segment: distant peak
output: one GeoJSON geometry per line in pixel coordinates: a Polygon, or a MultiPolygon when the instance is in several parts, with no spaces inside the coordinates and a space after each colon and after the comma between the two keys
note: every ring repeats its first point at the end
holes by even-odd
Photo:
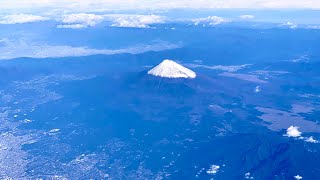
{"type": "Polygon", "coordinates": [[[196,73],[189,69],[184,67],[181,65],[171,60],[166,59],[158,65],[149,71],[148,70],[148,74],[161,77],[170,78],[194,78],[196,77],[196,73]]]}

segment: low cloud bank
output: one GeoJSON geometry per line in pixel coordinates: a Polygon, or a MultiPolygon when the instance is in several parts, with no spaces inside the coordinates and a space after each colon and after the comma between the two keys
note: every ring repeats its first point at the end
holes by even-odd
{"type": "Polygon", "coordinates": [[[23,42],[13,42],[6,39],[0,39],[0,42],[2,42],[2,46],[0,46],[0,60],[11,59],[22,57],[39,58],[49,58],[68,57],[85,56],[101,54],[101,55],[124,54],[122,53],[137,54],[142,53],[150,51],[160,51],[179,48],[183,45],[162,41],[156,42],[152,42],[149,44],[144,44],[136,45],[131,47],[116,49],[95,49],[87,47],[77,47],[65,45],[57,45],[39,44],[23,42]]]}

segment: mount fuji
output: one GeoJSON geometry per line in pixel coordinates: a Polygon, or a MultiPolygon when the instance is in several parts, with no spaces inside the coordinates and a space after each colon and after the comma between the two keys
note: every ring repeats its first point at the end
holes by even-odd
{"type": "Polygon", "coordinates": [[[171,60],[166,59],[161,63],[149,71],[148,70],[148,74],[155,76],[163,77],[168,78],[188,78],[192,79],[196,77],[196,73],[189,69],[184,67],[181,65],[171,60]]]}

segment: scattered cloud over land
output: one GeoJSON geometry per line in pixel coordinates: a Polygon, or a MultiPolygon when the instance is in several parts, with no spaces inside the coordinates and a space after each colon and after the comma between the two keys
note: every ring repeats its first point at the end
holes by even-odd
{"type": "Polygon", "coordinates": [[[207,174],[211,174],[211,175],[215,174],[219,171],[220,167],[221,166],[215,165],[211,165],[209,169],[207,170],[207,174]]]}
{"type": "Polygon", "coordinates": [[[245,179],[254,179],[254,177],[250,175],[252,174],[250,172],[246,172],[248,173],[245,173],[245,179]]]}
{"type": "Polygon", "coordinates": [[[301,132],[299,131],[299,127],[295,126],[291,126],[285,131],[287,131],[286,136],[291,137],[300,137],[301,136],[301,132]]]}
{"type": "Polygon", "coordinates": [[[308,138],[305,138],[305,141],[311,143],[318,143],[320,142],[312,137],[314,136],[312,136],[308,138]]]}
{"type": "Polygon", "coordinates": [[[297,175],[293,177],[297,180],[299,180],[303,179],[303,177],[299,175],[297,175]]]}

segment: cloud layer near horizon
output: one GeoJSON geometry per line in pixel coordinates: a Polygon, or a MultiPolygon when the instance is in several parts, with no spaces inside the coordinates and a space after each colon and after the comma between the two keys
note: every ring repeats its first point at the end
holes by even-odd
{"type": "Polygon", "coordinates": [[[112,14],[100,15],[81,13],[77,13],[79,14],[68,14],[63,16],[61,21],[65,24],[63,24],[56,26],[59,28],[70,28],[74,29],[90,27],[94,26],[103,21],[107,21],[111,22],[111,26],[116,27],[121,27],[142,28],[149,28],[151,24],[160,23],[164,23],[165,17],[160,16],[156,15],[147,15],[125,14],[112,14]]]}
{"type": "Polygon", "coordinates": [[[109,26],[118,27],[144,28],[149,28],[151,24],[164,23],[166,18],[162,16],[156,15],[149,15],[127,14],[111,14],[99,15],[91,13],[76,13],[72,14],[64,14],[59,17],[51,18],[48,17],[29,14],[16,14],[1,16],[0,14],[0,24],[16,24],[29,23],[50,20],[54,20],[62,24],[57,24],[57,28],[64,28],[77,29],[91,27],[95,26],[103,21],[107,21],[112,24],[109,26]]]}
{"type": "Polygon", "coordinates": [[[35,15],[27,14],[11,14],[13,15],[8,15],[1,17],[0,18],[0,24],[20,24],[24,23],[37,22],[42,21],[49,20],[49,18],[35,15]]]}

